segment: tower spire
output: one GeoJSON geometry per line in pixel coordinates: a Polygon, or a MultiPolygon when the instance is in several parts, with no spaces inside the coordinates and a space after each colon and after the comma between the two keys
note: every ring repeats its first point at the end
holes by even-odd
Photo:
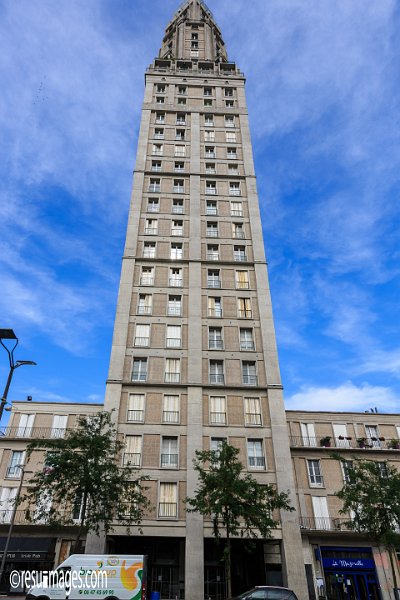
{"type": "Polygon", "coordinates": [[[186,0],[176,12],[167,27],[160,52],[158,58],[170,58],[182,60],[202,60],[222,62],[227,62],[227,55],[221,33],[215,21],[212,13],[203,0],[186,0]]]}

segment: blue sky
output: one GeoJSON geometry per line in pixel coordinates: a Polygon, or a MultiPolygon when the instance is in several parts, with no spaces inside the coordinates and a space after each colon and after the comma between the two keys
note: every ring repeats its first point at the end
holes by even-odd
{"type": "MultiPolygon", "coordinates": [[[[337,0],[328,2],[309,0],[209,0],[208,4],[222,30],[229,54],[247,76],[247,93],[281,367],[287,407],[326,410],[365,410],[377,406],[380,411],[400,412],[399,203],[400,152],[399,135],[400,77],[399,73],[400,27],[399,4],[394,1],[337,0]]],[[[165,27],[180,2],[173,0],[36,0],[0,0],[0,129],[1,149],[0,172],[0,326],[13,328],[21,340],[16,358],[37,361],[38,367],[23,367],[16,372],[9,398],[22,399],[102,402],[104,394],[143,93],[144,71],[157,54],[165,27]]],[[[5,351],[0,361],[0,383],[8,376],[5,351]]]]}

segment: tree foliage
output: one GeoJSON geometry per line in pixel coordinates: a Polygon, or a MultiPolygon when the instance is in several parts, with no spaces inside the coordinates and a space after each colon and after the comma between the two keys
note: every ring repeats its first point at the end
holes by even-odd
{"type": "Polygon", "coordinates": [[[212,519],[214,537],[218,541],[223,535],[226,540],[224,558],[228,597],[231,597],[230,556],[230,538],[233,536],[245,538],[270,537],[272,529],[276,528],[278,523],[273,514],[276,509],[291,511],[295,509],[290,506],[288,494],[283,492],[278,493],[274,486],[261,484],[251,474],[243,474],[243,466],[238,458],[239,450],[224,441],[217,451],[196,451],[194,466],[199,478],[199,483],[193,498],[186,498],[187,512],[197,512],[212,519]]]}
{"type": "Polygon", "coordinates": [[[130,465],[120,468],[120,455],[124,444],[116,437],[116,429],[111,420],[111,413],[102,411],[92,415],[79,417],[76,429],[68,430],[64,437],[45,440],[34,440],[28,446],[27,453],[28,461],[34,450],[45,450],[43,467],[30,480],[30,486],[22,500],[28,503],[27,515],[33,522],[43,522],[53,525],[76,525],[75,515],[79,514],[79,531],[77,541],[83,532],[109,532],[116,518],[125,525],[139,525],[149,504],[145,494],[146,488],[143,484],[145,477],[137,477],[130,465]]]}
{"type": "Polygon", "coordinates": [[[350,461],[334,456],[342,462],[346,475],[346,481],[342,489],[335,494],[343,501],[343,506],[339,513],[348,515],[350,512],[353,517],[344,523],[348,528],[367,535],[387,549],[391,559],[394,583],[397,588],[397,580],[393,562],[393,553],[395,548],[400,546],[400,535],[396,532],[400,531],[400,472],[386,461],[379,462],[371,460],[354,459],[350,461]]]}

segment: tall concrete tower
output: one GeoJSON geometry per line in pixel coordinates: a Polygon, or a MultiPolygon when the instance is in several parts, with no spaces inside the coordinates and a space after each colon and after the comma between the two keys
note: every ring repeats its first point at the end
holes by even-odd
{"type": "MultiPolygon", "coordinates": [[[[153,507],[143,525],[143,536],[131,536],[120,526],[107,544],[113,552],[144,552],[150,555],[150,587],[161,592],[161,598],[224,598],[223,570],[212,535],[211,523],[185,511],[184,498],[196,489],[196,476],[192,464],[196,449],[217,448],[222,438],[237,446],[245,469],[262,482],[276,484],[280,492],[294,489],[268,282],[245,95],[245,79],[234,62],[229,61],[221,33],[211,13],[202,0],[186,0],[168,24],[158,57],[146,72],[144,100],[106,396],[106,410],[116,409],[119,433],[126,439],[125,459],[149,477],[149,494],[153,507]]],[[[295,514],[282,513],[280,527],[270,540],[259,541],[252,555],[245,554],[240,539],[233,546],[233,588],[235,593],[258,583],[283,583],[296,590],[300,598],[306,598],[305,579],[300,536],[295,514]]]]}

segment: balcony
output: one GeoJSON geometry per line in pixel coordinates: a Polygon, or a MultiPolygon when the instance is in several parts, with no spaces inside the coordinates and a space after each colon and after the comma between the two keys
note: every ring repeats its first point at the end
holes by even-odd
{"type": "Polygon", "coordinates": [[[181,277],[170,277],[169,280],[169,286],[172,287],[182,287],[183,285],[183,278],[181,277]]]}
{"type": "Polygon", "coordinates": [[[265,469],[265,458],[262,456],[249,456],[248,460],[249,468],[254,469],[261,469],[259,470],[265,469]]]}
{"type": "Polygon", "coordinates": [[[145,227],[144,233],[147,235],[157,235],[158,232],[158,228],[156,227],[145,227]]]}
{"type": "Polygon", "coordinates": [[[158,516],[161,518],[176,518],[177,516],[177,503],[172,503],[160,502],[158,506],[158,516]]]}
{"type": "Polygon", "coordinates": [[[45,439],[58,438],[64,437],[66,430],[65,428],[37,427],[0,427],[0,437],[15,438],[45,439]]]}
{"type": "Polygon", "coordinates": [[[208,278],[207,281],[207,287],[216,289],[217,288],[221,288],[221,279],[219,278],[208,278]]]}
{"type": "Polygon", "coordinates": [[[224,378],[224,374],[210,373],[210,383],[213,384],[224,384],[225,379],[224,378]]]}
{"type": "Polygon", "coordinates": [[[209,339],[208,346],[210,350],[223,350],[223,340],[221,339],[209,339]]]}
{"type": "Polygon", "coordinates": [[[151,315],[152,313],[152,308],[151,306],[139,305],[137,309],[137,314],[140,315],[151,315]]]}
{"type": "Polygon", "coordinates": [[[217,193],[216,187],[207,187],[206,190],[206,195],[216,195],[217,193]]]}
{"type": "Polygon", "coordinates": [[[147,212],[152,213],[158,213],[159,211],[159,207],[158,203],[149,203],[147,207],[147,212]]]}
{"type": "MultiPolygon", "coordinates": [[[[14,518],[14,524],[21,525],[28,525],[26,524],[32,525],[32,522],[28,519],[26,510],[16,510],[14,518]]],[[[10,524],[12,517],[13,513],[13,509],[4,509],[0,511],[0,524],[10,524]]],[[[40,525],[45,524],[41,520],[40,525]]]]}
{"type": "Polygon", "coordinates": [[[141,458],[141,453],[124,453],[123,458],[123,466],[133,466],[137,467],[140,466],[141,458]]]}
{"type": "Polygon", "coordinates": [[[174,185],[173,188],[173,193],[182,193],[183,195],[184,191],[184,187],[182,186],[174,185]]]}
{"type": "Polygon", "coordinates": [[[179,423],[179,412],[177,411],[163,411],[162,418],[163,423],[179,423]]]}
{"type": "Polygon", "coordinates": [[[354,536],[354,531],[345,526],[347,522],[348,524],[349,519],[342,518],[318,517],[300,517],[299,520],[300,528],[303,532],[305,530],[328,531],[339,531],[343,532],[350,531],[354,536]]]}
{"type": "Polygon", "coordinates": [[[218,214],[217,207],[218,206],[207,206],[206,209],[206,215],[215,216],[218,214]]]}
{"type": "Polygon", "coordinates": [[[162,133],[155,133],[154,135],[154,139],[161,140],[165,139],[164,138],[164,134],[162,133]]]}
{"type": "Polygon", "coordinates": [[[184,213],[184,209],[183,205],[179,204],[173,204],[172,207],[172,213],[175,214],[182,214],[184,213]]]}
{"type": "Polygon", "coordinates": [[[180,373],[172,372],[166,372],[164,375],[164,382],[167,383],[180,383],[180,373]]]}
{"type": "Polygon", "coordinates": [[[140,285],[145,286],[153,286],[154,284],[154,277],[152,276],[142,275],[140,279],[140,285]]]}
{"type": "Polygon", "coordinates": [[[214,152],[206,152],[205,154],[205,158],[210,159],[215,159],[216,157],[216,153],[214,152]]]}
{"type": "Polygon", "coordinates": [[[254,386],[258,385],[258,377],[255,375],[243,374],[243,384],[247,385],[251,385],[254,386]]]}
{"type": "Polygon", "coordinates": [[[181,315],[181,307],[179,306],[170,306],[168,307],[167,316],[175,316],[180,317],[181,315]]]}
{"type": "Polygon", "coordinates": [[[392,439],[386,440],[383,438],[365,438],[363,437],[354,439],[350,436],[345,437],[341,436],[336,438],[332,436],[309,437],[295,436],[290,436],[290,442],[291,446],[305,448],[309,447],[314,448],[338,448],[342,450],[351,449],[367,450],[379,451],[386,450],[396,451],[400,450],[400,440],[392,439]]]}
{"type": "Polygon", "coordinates": [[[143,422],[144,418],[144,410],[128,410],[127,413],[127,421],[132,422],[143,422]]]}
{"type": "Polygon", "coordinates": [[[206,231],[206,237],[217,238],[218,236],[218,229],[216,228],[207,228],[206,231]]]}
{"type": "Polygon", "coordinates": [[[176,125],[185,126],[186,126],[186,121],[185,119],[177,118],[176,123],[176,125]]]}
{"type": "Polygon", "coordinates": [[[234,261],[237,262],[247,262],[248,258],[247,255],[241,252],[234,252],[234,261]]]}
{"type": "Polygon", "coordinates": [[[161,467],[164,468],[178,468],[178,454],[161,454],[161,467]]]}
{"type": "Polygon", "coordinates": [[[230,188],[229,191],[229,196],[240,196],[241,194],[241,192],[239,188],[230,188]]]}
{"type": "Polygon", "coordinates": [[[175,237],[179,237],[183,236],[183,228],[181,227],[171,228],[171,236],[175,237]]]}

